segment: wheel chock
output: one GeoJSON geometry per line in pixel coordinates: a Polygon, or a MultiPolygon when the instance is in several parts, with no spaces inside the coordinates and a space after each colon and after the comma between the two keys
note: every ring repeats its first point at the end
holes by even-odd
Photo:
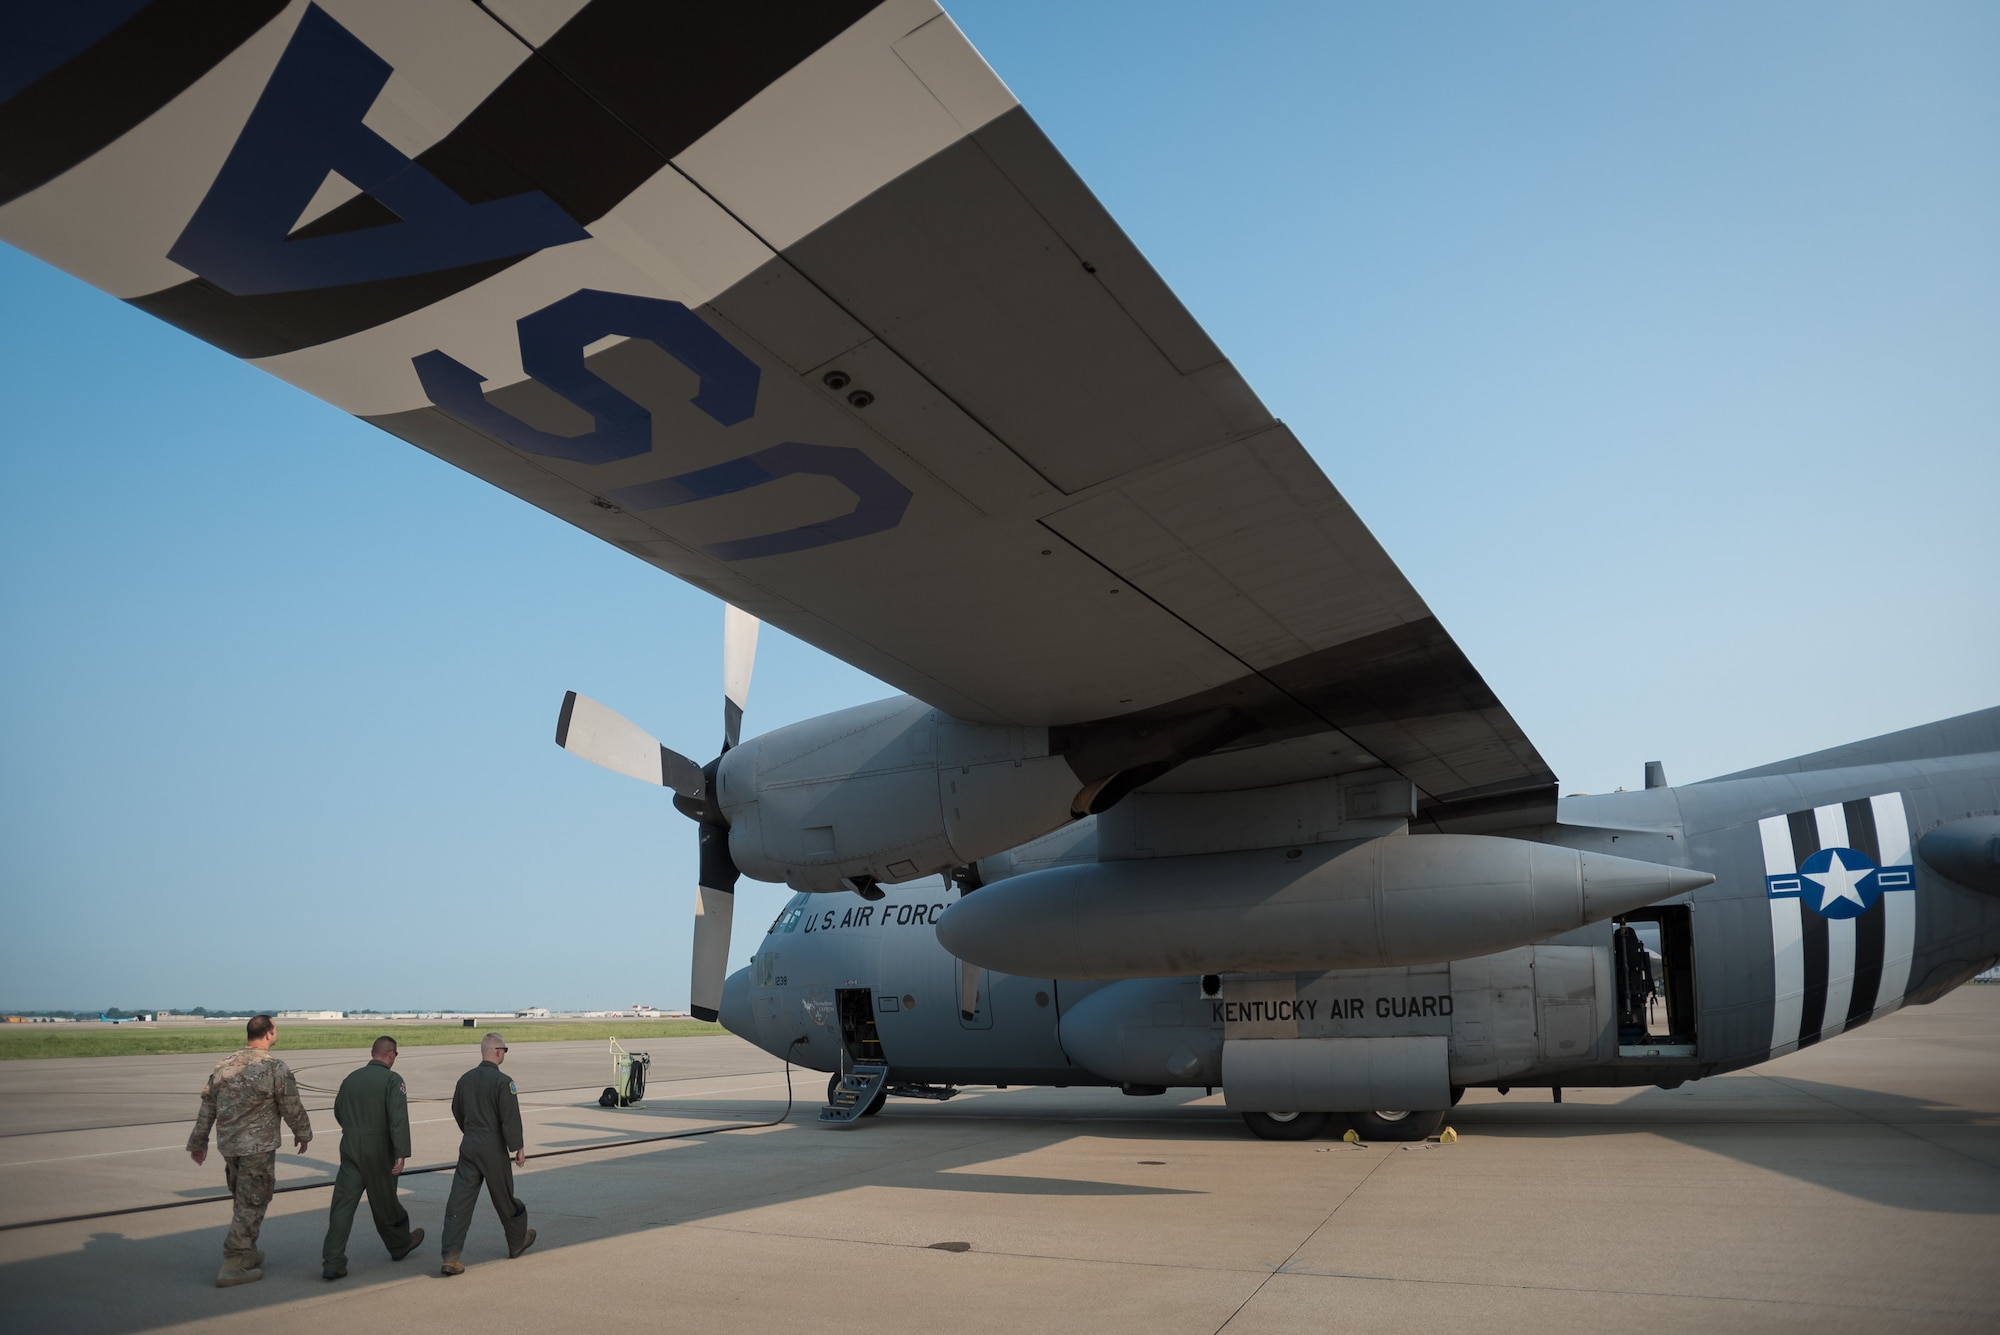
{"type": "Polygon", "coordinates": [[[1357,1144],[1361,1142],[1361,1137],[1357,1130],[1351,1127],[1343,1133],[1341,1138],[1344,1142],[1357,1144]]]}
{"type": "Polygon", "coordinates": [[[1454,1129],[1448,1126],[1443,1129],[1438,1141],[1442,1144],[1450,1144],[1457,1143],[1458,1137],[1454,1129]]]}

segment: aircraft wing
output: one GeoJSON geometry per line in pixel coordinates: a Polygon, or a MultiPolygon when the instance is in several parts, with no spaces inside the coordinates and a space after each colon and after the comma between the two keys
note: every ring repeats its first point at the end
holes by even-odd
{"type": "Polygon", "coordinates": [[[1553,818],[1554,778],[1522,731],[1292,434],[1269,413],[945,14],[927,0],[758,0],[696,8],[633,0],[508,0],[391,7],[363,0],[129,0],[38,15],[0,73],[0,237],[965,720],[1054,727],[1056,744],[1079,755],[1147,738],[1182,782],[1245,788],[1386,763],[1414,782],[1439,825],[1553,818]]]}

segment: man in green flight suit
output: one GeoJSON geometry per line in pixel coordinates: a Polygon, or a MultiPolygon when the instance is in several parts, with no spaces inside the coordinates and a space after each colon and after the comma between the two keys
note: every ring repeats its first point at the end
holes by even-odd
{"type": "Polygon", "coordinates": [[[525,1166],[525,1152],[516,1085],[498,1069],[508,1049],[500,1033],[487,1033],[481,1041],[481,1063],[458,1079],[451,1110],[463,1134],[455,1177],[448,1200],[442,1238],[442,1275],[455,1276],[465,1271],[460,1259],[480,1186],[484,1183],[505,1230],[510,1259],[518,1257],[534,1243],[537,1231],[526,1226],[526,1206],[512,1194],[512,1167],[525,1166]]]}
{"type": "Polygon", "coordinates": [[[334,1107],[335,1119],[342,1129],[340,1164],[334,1186],[328,1229],[323,1246],[323,1277],[330,1281],[347,1276],[346,1247],[359,1201],[365,1189],[376,1227],[393,1261],[401,1261],[421,1243],[425,1231],[409,1229],[409,1216],[397,1198],[397,1180],[411,1151],[406,1084],[392,1069],[399,1054],[397,1040],[385,1035],[374,1040],[369,1064],[350,1073],[341,1083],[334,1107]]]}

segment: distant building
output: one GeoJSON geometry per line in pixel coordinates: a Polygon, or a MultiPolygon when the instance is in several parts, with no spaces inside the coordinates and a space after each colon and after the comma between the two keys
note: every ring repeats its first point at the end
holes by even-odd
{"type": "Polygon", "coordinates": [[[515,1012],[515,1018],[522,1019],[535,1019],[548,1018],[551,1013],[547,1007],[529,1007],[515,1012]]]}
{"type": "Polygon", "coordinates": [[[345,1012],[336,1010],[302,1011],[288,1011],[277,1012],[274,1018],[279,1019],[306,1020],[337,1020],[345,1018],[345,1012]]]}

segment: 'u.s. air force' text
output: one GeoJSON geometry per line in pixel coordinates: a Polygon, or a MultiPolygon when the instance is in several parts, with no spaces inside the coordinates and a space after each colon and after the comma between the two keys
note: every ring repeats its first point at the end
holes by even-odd
{"type": "MultiPolygon", "coordinates": [[[[1312,1022],[1320,1018],[1319,1009],[1325,999],[1328,1019],[1349,1020],[1366,1018],[1370,1011],[1363,997],[1237,1001],[1212,1000],[1212,1022],[1233,1024],[1302,1021],[1312,1022]]],[[[1381,1019],[1452,1016],[1453,1011],[1451,994],[1379,996],[1373,999],[1373,1015],[1381,1019]]]]}
{"type": "Polygon", "coordinates": [[[844,911],[829,909],[803,918],[803,931],[808,934],[851,927],[924,925],[934,927],[946,907],[945,903],[911,904],[881,905],[881,917],[876,919],[876,905],[864,905],[844,911]]]}

